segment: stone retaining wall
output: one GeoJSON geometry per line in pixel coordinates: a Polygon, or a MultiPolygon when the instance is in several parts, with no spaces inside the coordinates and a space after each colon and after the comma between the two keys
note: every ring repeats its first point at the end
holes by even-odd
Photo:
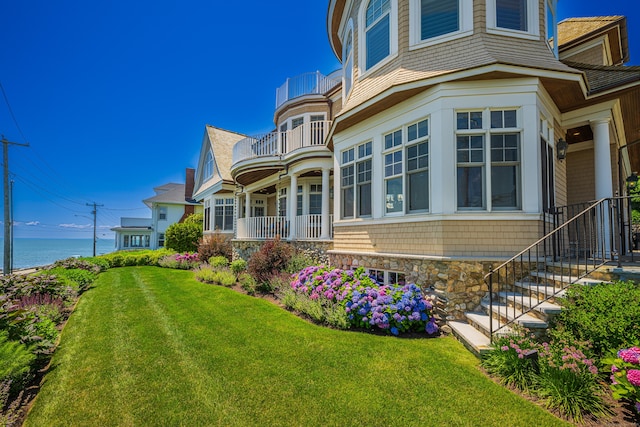
{"type": "MultiPolygon", "coordinates": [[[[330,265],[328,254],[328,251],[333,248],[333,241],[296,241],[292,242],[286,241],[282,242],[289,244],[294,250],[304,252],[310,256],[313,259],[319,260],[322,264],[330,265]]],[[[252,254],[259,250],[264,241],[232,240],[233,258],[235,260],[240,258],[248,261],[252,254]]]]}

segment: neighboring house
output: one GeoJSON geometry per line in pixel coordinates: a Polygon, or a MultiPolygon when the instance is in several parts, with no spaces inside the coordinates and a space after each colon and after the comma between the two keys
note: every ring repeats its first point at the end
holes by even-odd
{"type": "Polygon", "coordinates": [[[191,214],[201,212],[203,207],[192,198],[193,192],[195,169],[186,168],[186,184],[170,183],[154,188],[155,195],[142,201],[151,209],[151,218],[121,218],[121,226],[112,229],[116,234],[116,250],[137,249],[156,249],[164,247],[166,230],[172,224],[181,222],[191,214]]]}
{"type": "MultiPolygon", "coordinates": [[[[235,206],[234,249],[243,257],[262,241],[276,237],[327,252],[333,265],[345,268],[363,266],[385,283],[409,281],[434,286],[442,297],[448,318],[462,318],[465,310],[478,307],[488,289],[483,278],[490,268],[519,252],[557,225],[560,207],[624,194],[626,181],[640,166],[640,67],[623,66],[628,59],[626,19],[620,16],[571,19],[556,23],[556,0],[408,0],[329,0],[327,27],[331,47],[344,66],[330,75],[311,73],[289,79],[277,91],[273,133],[251,137],[237,136],[228,170],[208,167],[207,156],[228,160],[230,146],[204,142],[198,172],[200,186],[203,176],[219,176],[217,190],[198,190],[198,201],[215,194],[225,207],[235,206]]],[[[613,236],[618,257],[630,249],[627,237],[613,236]]]]}

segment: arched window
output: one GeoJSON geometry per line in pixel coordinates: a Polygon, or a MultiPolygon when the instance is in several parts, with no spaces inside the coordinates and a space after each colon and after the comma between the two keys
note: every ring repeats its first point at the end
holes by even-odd
{"type": "Polygon", "coordinates": [[[204,166],[204,179],[206,180],[210,179],[213,175],[214,169],[213,160],[213,156],[211,152],[212,151],[209,151],[206,156],[204,166]]]}
{"type": "Polygon", "coordinates": [[[344,69],[343,74],[344,82],[343,86],[344,90],[344,99],[346,100],[347,96],[349,95],[353,80],[353,31],[351,21],[350,26],[347,31],[347,35],[344,42],[343,63],[343,67],[344,69]]]}
{"type": "Polygon", "coordinates": [[[365,31],[366,55],[365,66],[366,70],[371,68],[391,54],[391,5],[390,0],[370,0],[366,9],[365,26],[365,31]]]}

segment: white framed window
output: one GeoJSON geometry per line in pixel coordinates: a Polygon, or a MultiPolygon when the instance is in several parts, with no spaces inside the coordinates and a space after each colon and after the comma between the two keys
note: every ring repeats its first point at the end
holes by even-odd
{"type": "Polygon", "coordinates": [[[124,248],[146,248],[150,247],[150,235],[124,235],[124,248]]]}
{"type": "Polygon", "coordinates": [[[343,46],[343,100],[346,101],[351,91],[353,80],[354,61],[353,60],[354,53],[353,44],[353,21],[350,19],[346,31],[346,35],[344,39],[343,46]]]}
{"type": "Polygon", "coordinates": [[[308,213],[311,215],[317,215],[321,214],[322,208],[322,184],[309,184],[308,205],[308,213]]]}
{"type": "Polygon", "coordinates": [[[486,109],[481,111],[460,111],[456,113],[456,119],[457,209],[462,210],[521,210],[521,138],[522,130],[518,125],[518,109],[492,110],[486,109]]]}
{"type": "Polygon", "coordinates": [[[540,171],[541,175],[541,187],[542,205],[543,213],[549,213],[555,206],[555,159],[553,139],[553,130],[549,128],[548,121],[541,117],[540,120],[540,145],[541,167],[540,171]]]}
{"type": "Polygon", "coordinates": [[[213,155],[211,151],[209,150],[205,158],[204,169],[204,179],[206,180],[210,179],[213,176],[214,172],[214,168],[213,155]]]}
{"type": "Polygon", "coordinates": [[[287,187],[284,187],[279,189],[278,194],[278,216],[287,218],[287,187]]]}
{"type": "Polygon", "coordinates": [[[473,7],[472,0],[410,0],[410,47],[422,47],[473,34],[473,7]]]}
{"type": "Polygon", "coordinates": [[[557,39],[558,41],[557,24],[557,0],[545,0],[545,20],[546,38],[545,38],[550,49],[554,54],[557,59],[559,54],[557,39]]]}
{"type": "Polygon", "coordinates": [[[367,269],[367,275],[379,284],[390,285],[398,284],[402,286],[406,284],[406,277],[404,273],[393,271],[374,269],[367,269]]]}
{"type": "Polygon", "coordinates": [[[429,207],[429,119],[425,118],[409,124],[398,130],[387,134],[383,136],[384,144],[383,156],[384,172],[384,193],[385,214],[390,215],[428,211],[429,207]]]}
{"type": "Polygon", "coordinates": [[[211,228],[211,199],[205,199],[204,201],[203,212],[203,227],[204,231],[209,231],[211,228]]]}
{"type": "Polygon", "coordinates": [[[341,152],[340,184],[341,198],[341,218],[345,219],[354,217],[354,199],[355,191],[354,187],[355,181],[355,148],[351,148],[341,152]]]}
{"type": "Polygon", "coordinates": [[[539,5],[538,0],[487,0],[487,31],[493,33],[508,34],[513,36],[534,39],[538,39],[539,35],[539,5]]]}
{"type": "Polygon", "coordinates": [[[214,213],[214,229],[217,230],[226,231],[233,230],[233,221],[235,198],[215,198],[214,213]]]}
{"type": "Polygon", "coordinates": [[[359,145],[357,148],[356,175],[356,217],[370,217],[372,214],[372,142],[370,141],[359,145]]]}
{"type": "Polygon", "coordinates": [[[164,247],[165,245],[165,234],[163,233],[159,233],[158,236],[158,247],[164,247]]]}
{"type": "Polygon", "coordinates": [[[398,46],[397,0],[370,0],[367,2],[363,2],[359,16],[360,27],[359,40],[359,59],[360,77],[371,71],[380,67],[397,54],[398,46]]]}
{"type": "Polygon", "coordinates": [[[264,217],[265,215],[265,201],[264,199],[252,198],[251,201],[252,216],[255,217],[264,217]]]}
{"type": "Polygon", "coordinates": [[[167,220],[167,207],[159,207],[158,210],[158,220],[167,220]]]}

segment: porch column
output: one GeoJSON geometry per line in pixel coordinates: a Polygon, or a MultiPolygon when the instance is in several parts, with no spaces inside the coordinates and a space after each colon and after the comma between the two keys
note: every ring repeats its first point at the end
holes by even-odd
{"type": "Polygon", "coordinates": [[[330,231],[331,224],[330,223],[330,169],[326,168],[322,168],[322,197],[321,220],[321,234],[320,238],[327,240],[331,238],[330,231]]]}
{"type": "Polygon", "coordinates": [[[250,217],[251,207],[251,197],[250,192],[246,191],[245,196],[245,209],[244,216],[245,218],[249,218],[250,217]]]}
{"type": "Polygon", "coordinates": [[[288,215],[289,239],[294,241],[296,238],[296,226],[297,204],[297,177],[295,174],[291,174],[291,180],[288,201],[289,205],[287,211],[288,215]]]}
{"type": "MultiPolygon", "coordinates": [[[[594,147],[595,197],[598,200],[604,198],[613,198],[613,185],[610,146],[610,139],[609,126],[610,118],[593,120],[589,123],[593,131],[594,147]]],[[[601,210],[599,210],[596,216],[599,224],[597,228],[597,248],[594,254],[598,257],[607,258],[612,258],[612,231],[610,225],[610,214],[609,212],[610,204],[605,204],[601,210]]]]}

